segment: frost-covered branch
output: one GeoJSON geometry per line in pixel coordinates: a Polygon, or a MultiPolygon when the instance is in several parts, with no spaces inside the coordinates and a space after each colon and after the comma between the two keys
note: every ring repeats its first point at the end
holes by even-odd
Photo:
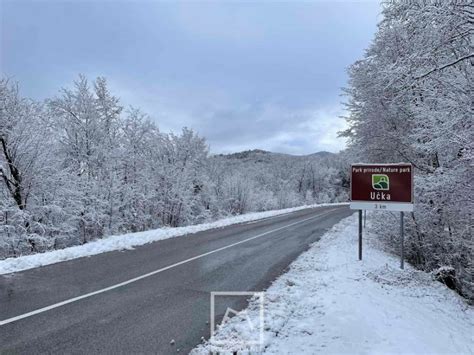
{"type": "Polygon", "coordinates": [[[425,73],[415,78],[417,80],[422,79],[432,74],[432,73],[440,71],[452,66],[453,66],[460,62],[474,57],[474,53],[473,53],[466,55],[439,67],[432,69],[425,73]]]}

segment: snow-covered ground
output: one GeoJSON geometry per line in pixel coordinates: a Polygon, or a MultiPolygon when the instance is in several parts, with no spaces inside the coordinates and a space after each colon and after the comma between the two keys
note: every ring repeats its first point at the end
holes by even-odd
{"type": "MultiPolygon", "coordinates": [[[[405,270],[399,270],[399,259],[382,251],[377,247],[376,236],[368,230],[364,236],[364,261],[357,261],[357,215],[353,214],[335,226],[292,264],[289,271],[276,280],[266,292],[264,304],[264,344],[261,351],[268,354],[409,354],[474,354],[474,308],[466,304],[463,299],[440,283],[433,280],[430,275],[416,270],[406,264],[405,270]]],[[[234,317],[220,327],[214,339],[226,345],[216,346],[208,342],[193,350],[192,354],[207,354],[213,350],[221,354],[231,350],[246,350],[239,340],[253,338],[245,316],[252,320],[258,318],[259,302],[254,298],[241,316],[234,317]]]]}
{"type": "Polygon", "coordinates": [[[82,245],[38,254],[22,256],[15,258],[8,258],[0,261],[0,275],[24,270],[82,257],[90,256],[106,252],[119,250],[130,249],[134,247],[157,241],[179,236],[184,236],[203,231],[227,226],[235,224],[248,222],[276,216],[310,208],[326,206],[345,205],[349,203],[334,203],[330,204],[309,205],[285,209],[261,212],[251,213],[221,219],[214,222],[183,227],[171,228],[163,228],[142,232],[111,236],[82,245]]]}

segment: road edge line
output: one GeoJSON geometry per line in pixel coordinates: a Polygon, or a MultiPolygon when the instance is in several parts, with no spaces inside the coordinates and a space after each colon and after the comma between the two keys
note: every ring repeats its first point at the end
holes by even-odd
{"type": "Polygon", "coordinates": [[[173,268],[216,253],[261,237],[313,219],[324,216],[331,212],[332,212],[340,208],[335,208],[318,215],[295,222],[245,239],[210,251],[184,260],[150,272],[125,281],[88,293],[75,297],[41,308],[16,316],[2,320],[0,320],[0,326],[3,326],[7,324],[39,314],[43,313],[56,308],[84,299],[122,287],[173,268]]]}

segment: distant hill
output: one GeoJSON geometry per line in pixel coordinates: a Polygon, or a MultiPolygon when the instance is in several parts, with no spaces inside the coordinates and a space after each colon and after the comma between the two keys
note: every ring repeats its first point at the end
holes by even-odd
{"type": "Polygon", "coordinates": [[[331,152],[325,151],[322,151],[314,153],[307,155],[311,157],[311,156],[326,157],[331,157],[336,155],[336,154],[331,152]]]}
{"type": "MultiPolygon", "coordinates": [[[[213,177],[218,181],[222,181],[222,187],[218,187],[217,191],[227,190],[232,192],[230,201],[244,201],[253,204],[256,210],[263,210],[272,206],[276,208],[306,204],[330,202],[347,200],[348,179],[346,175],[347,168],[341,155],[324,151],[306,155],[293,155],[256,149],[228,154],[211,155],[209,168],[213,177]]],[[[234,209],[240,211],[241,207],[234,209]]]]}
{"type": "Polygon", "coordinates": [[[299,174],[307,174],[312,171],[322,171],[327,168],[331,167],[340,169],[341,165],[340,154],[337,154],[325,151],[318,152],[306,155],[294,155],[282,153],[276,153],[257,149],[227,154],[220,154],[211,156],[211,161],[228,171],[232,171],[249,175],[269,176],[299,174]]]}
{"type": "Polygon", "coordinates": [[[336,157],[337,154],[325,151],[322,151],[306,155],[295,155],[283,153],[276,153],[259,149],[255,149],[253,150],[248,150],[234,153],[226,154],[218,154],[213,157],[233,160],[234,159],[244,161],[269,162],[282,159],[287,160],[301,161],[304,160],[312,160],[316,159],[336,157]]]}

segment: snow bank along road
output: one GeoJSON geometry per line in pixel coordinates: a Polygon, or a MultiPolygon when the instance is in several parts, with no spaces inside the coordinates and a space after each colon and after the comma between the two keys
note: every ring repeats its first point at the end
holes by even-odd
{"type": "MultiPolygon", "coordinates": [[[[146,245],[132,250],[111,252],[64,262],[11,274],[0,275],[0,352],[97,353],[130,353],[143,352],[164,354],[189,351],[201,341],[201,337],[209,337],[209,296],[211,291],[256,291],[265,289],[301,253],[335,223],[352,213],[347,206],[329,206],[303,210],[259,221],[235,225],[196,233],[192,238],[172,238],[146,245]]],[[[229,307],[239,309],[246,305],[237,298],[229,307]]]]}
{"type": "MultiPolygon", "coordinates": [[[[399,258],[384,251],[377,232],[373,228],[372,222],[387,212],[373,212],[368,213],[367,227],[364,231],[364,260],[357,261],[358,228],[357,213],[338,223],[307,251],[300,256],[291,265],[288,272],[279,277],[265,292],[264,305],[264,329],[262,353],[269,355],[316,354],[436,354],[474,355],[474,307],[469,306],[460,296],[437,281],[429,274],[415,269],[407,263],[405,270],[399,270],[399,258]]],[[[256,331],[249,328],[246,317],[255,321],[259,319],[260,302],[258,298],[251,301],[249,307],[239,316],[233,317],[218,330],[214,344],[208,342],[193,350],[192,355],[227,354],[237,351],[241,354],[248,354],[249,345],[241,343],[243,339],[255,339],[256,331]]]]}

